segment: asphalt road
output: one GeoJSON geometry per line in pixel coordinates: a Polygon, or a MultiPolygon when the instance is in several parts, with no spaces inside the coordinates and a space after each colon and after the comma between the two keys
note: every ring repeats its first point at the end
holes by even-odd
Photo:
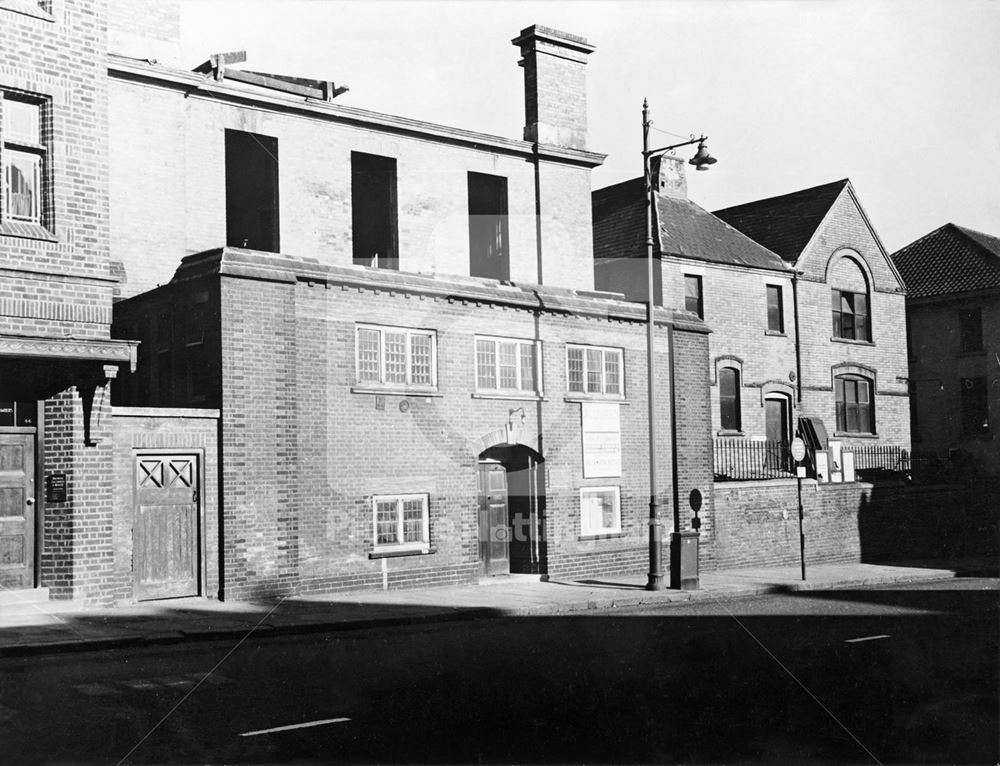
{"type": "Polygon", "coordinates": [[[867,763],[997,763],[1000,756],[998,689],[998,579],[959,579],[935,584],[794,594],[720,603],[701,603],[539,618],[500,619],[351,632],[7,659],[0,661],[0,763],[316,763],[341,762],[474,763],[603,762],[822,764],[867,763]]]}

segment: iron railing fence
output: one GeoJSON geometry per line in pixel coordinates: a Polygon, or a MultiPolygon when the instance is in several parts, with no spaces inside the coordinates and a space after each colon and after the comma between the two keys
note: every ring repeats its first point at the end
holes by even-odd
{"type": "Polygon", "coordinates": [[[780,441],[733,439],[716,439],[714,443],[714,472],[716,481],[745,481],[766,479],[785,478],[796,475],[788,444],[780,441]]]}

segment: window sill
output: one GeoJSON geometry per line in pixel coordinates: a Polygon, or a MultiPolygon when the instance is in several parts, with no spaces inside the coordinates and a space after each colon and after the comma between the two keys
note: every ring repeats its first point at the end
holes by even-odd
{"type": "Polygon", "coordinates": [[[529,401],[548,401],[542,394],[518,393],[513,391],[509,393],[499,392],[476,392],[471,394],[471,398],[475,399],[498,400],[529,401]]]}
{"type": "Polygon", "coordinates": [[[375,550],[369,553],[368,557],[370,560],[391,558],[395,558],[436,554],[438,549],[430,547],[422,547],[420,548],[397,550],[375,550]]]}
{"type": "Polygon", "coordinates": [[[619,539],[625,537],[625,533],[618,531],[608,531],[610,532],[588,533],[583,533],[578,537],[578,541],[584,542],[611,539],[619,539]]]}
{"type": "Polygon", "coordinates": [[[787,334],[783,331],[765,330],[763,335],[770,337],[787,337],[787,334]]]}
{"type": "Polygon", "coordinates": [[[445,396],[436,389],[400,387],[360,386],[351,386],[350,392],[356,394],[366,394],[423,397],[442,397],[445,396]]]}
{"type": "Polygon", "coordinates": [[[49,13],[40,8],[37,1],[27,0],[0,0],[0,9],[7,10],[33,17],[42,20],[50,22],[54,22],[54,17],[49,13]]]}
{"type": "MultiPolygon", "coordinates": [[[[59,242],[58,238],[53,233],[43,226],[34,223],[11,221],[5,221],[0,224],[0,235],[53,242],[59,242]]],[[[4,7],[0,1],[0,8],[4,7]]]]}
{"type": "Polygon", "coordinates": [[[831,342],[849,344],[847,345],[865,346],[869,346],[873,347],[877,344],[871,341],[837,337],[835,336],[830,337],[831,342]]]}
{"type": "Polygon", "coordinates": [[[831,436],[835,438],[867,439],[871,440],[880,438],[878,434],[874,433],[860,432],[834,432],[831,436]]]}
{"type": "Polygon", "coordinates": [[[564,396],[564,402],[599,402],[623,404],[631,404],[622,397],[615,397],[595,394],[591,395],[573,393],[564,396]]]}
{"type": "Polygon", "coordinates": [[[722,429],[716,432],[716,436],[739,437],[745,437],[745,433],[740,430],[722,429]]]}

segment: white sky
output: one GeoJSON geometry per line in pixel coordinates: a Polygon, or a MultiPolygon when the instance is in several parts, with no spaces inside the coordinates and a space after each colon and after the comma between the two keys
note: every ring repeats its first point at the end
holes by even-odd
{"type": "MultiPolygon", "coordinates": [[[[522,28],[537,23],[585,36],[596,48],[588,63],[590,149],[610,155],[592,177],[596,189],[641,174],[641,104],[648,96],[655,127],[678,134],[705,133],[718,163],[709,173],[689,173],[690,198],[710,210],[849,177],[890,253],[948,221],[1000,236],[1000,4],[997,0],[721,0],[625,1],[437,0],[182,0],[183,66],[193,67],[213,52],[246,49],[247,69],[331,80],[351,86],[338,103],[520,139],[524,120],[522,75],[512,40],[522,28]]],[[[654,147],[680,140],[653,132],[654,147]]]]}

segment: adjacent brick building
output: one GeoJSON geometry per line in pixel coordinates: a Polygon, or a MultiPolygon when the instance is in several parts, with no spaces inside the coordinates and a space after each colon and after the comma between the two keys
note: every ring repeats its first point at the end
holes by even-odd
{"type": "Polygon", "coordinates": [[[996,437],[1000,424],[1000,243],[1000,238],[948,223],[897,251],[892,258],[906,285],[913,445],[927,456],[994,476],[1000,474],[1000,448],[996,437]]]}

